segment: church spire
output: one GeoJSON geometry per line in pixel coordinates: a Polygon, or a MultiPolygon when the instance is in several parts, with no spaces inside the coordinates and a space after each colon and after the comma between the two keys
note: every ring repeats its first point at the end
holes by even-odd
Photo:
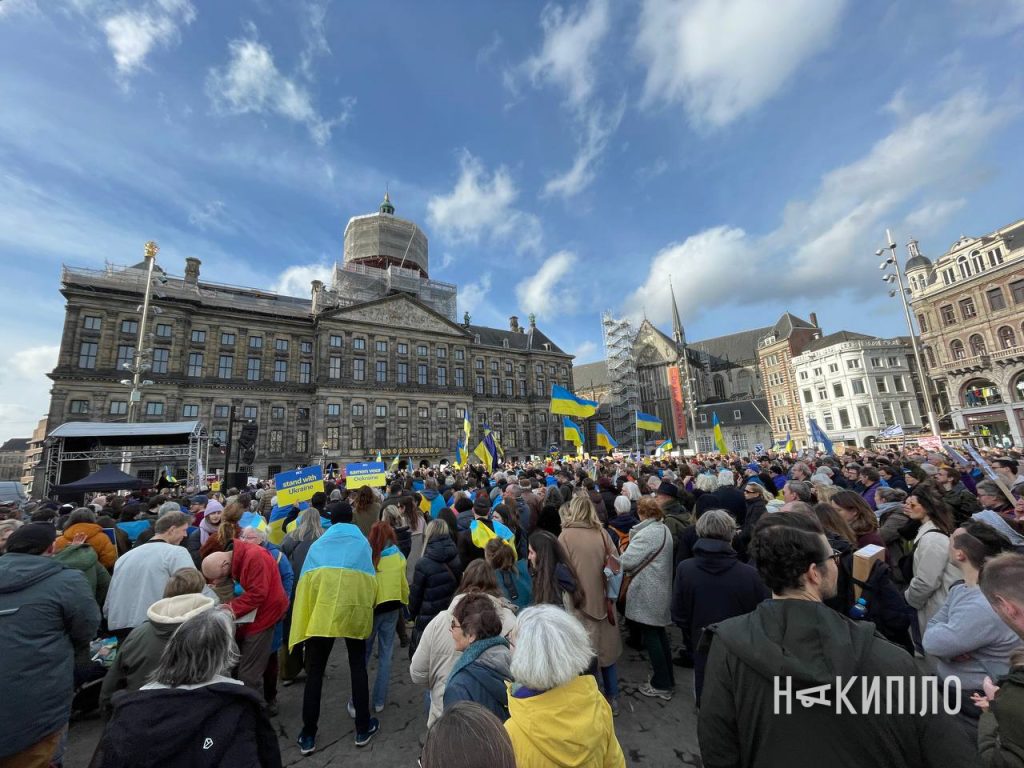
{"type": "Polygon", "coordinates": [[[395,209],[390,200],[389,191],[386,186],[386,189],[384,199],[379,208],[380,213],[383,214],[394,215],[395,209]]]}
{"type": "Polygon", "coordinates": [[[669,278],[672,307],[673,331],[673,338],[677,346],[681,346],[685,345],[685,332],[680,317],[677,304],[675,297],[671,276],[669,278]]]}

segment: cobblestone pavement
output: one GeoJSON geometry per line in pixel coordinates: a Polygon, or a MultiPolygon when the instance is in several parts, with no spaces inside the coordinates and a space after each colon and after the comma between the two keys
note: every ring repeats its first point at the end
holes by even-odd
{"type": "MultiPolygon", "coordinates": [[[[381,722],[381,731],[367,747],[358,750],[354,745],[354,723],[345,710],[349,691],[347,661],[343,643],[335,647],[328,668],[316,752],[306,758],[301,756],[295,743],[301,724],[302,681],[279,690],[279,715],[272,721],[279,734],[284,765],[308,768],[343,765],[347,768],[366,766],[416,766],[426,722],[423,688],[409,682],[407,651],[396,644],[391,679],[390,701],[386,709],[377,716],[381,722]]],[[[616,719],[616,731],[629,766],[700,766],[695,711],[692,702],[692,670],[676,667],[676,695],[671,702],[643,697],[636,690],[649,678],[649,667],[641,652],[626,648],[619,662],[621,694],[620,714],[616,719]]],[[[94,716],[73,723],[69,735],[65,764],[69,768],[86,768],[102,730],[100,719],[94,716]]],[[[371,687],[376,663],[371,661],[371,687]]]]}

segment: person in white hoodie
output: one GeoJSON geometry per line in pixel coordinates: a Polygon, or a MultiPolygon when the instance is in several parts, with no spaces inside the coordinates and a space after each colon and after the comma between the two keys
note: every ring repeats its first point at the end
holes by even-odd
{"type": "Polygon", "coordinates": [[[964,578],[950,588],[946,601],[929,622],[923,636],[924,651],[937,658],[937,674],[943,678],[955,677],[960,680],[963,693],[963,714],[976,722],[981,712],[970,704],[969,693],[982,690],[986,675],[995,681],[1009,672],[1011,653],[1021,646],[1021,642],[1015,631],[1001,620],[978,587],[980,570],[987,559],[1011,549],[1010,543],[992,527],[970,519],[953,533],[949,547],[950,558],[964,578]]]}
{"type": "Polygon", "coordinates": [[[929,621],[943,605],[950,588],[960,577],[959,571],[949,558],[949,536],[954,531],[953,515],[931,483],[923,483],[916,487],[913,494],[906,499],[904,510],[909,519],[921,523],[913,543],[912,569],[905,595],[908,604],[917,610],[919,631],[915,636],[916,641],[927,626],[929,621]]]}

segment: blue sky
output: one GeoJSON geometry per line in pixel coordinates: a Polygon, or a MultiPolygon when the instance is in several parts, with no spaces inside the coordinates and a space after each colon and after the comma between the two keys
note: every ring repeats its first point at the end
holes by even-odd
{"type": "Polygon", "coordinates": [[[539,325],[583,362],[601,357],[600,309],[670,325],[667,278],[671,273],[689,338],[698,339],[772,323],[782,311],[816,312],[823,327],[890,335],[906,332],[897,303],[886,296],[874,254],[890,226],[902,244],[913,234],[927,255],[938,256],[962,233],[982,234],[1021,217],[1021,74],[1024,70],[1024,1],[1014,0],[855,3],[848,0],[589,0],[571,3],[439,2],[342,3],[325,0],[141,0],[0,0],[0,260],[7,292],[0,352],[0,436],[26,435],[47,406],[47,385],[64,321],[59,267],[135,263],[149,238],[161,243],[160,264],[179,275],[187,255],[201,258],[204,278],[307,295],[309,283],[339,257],[348,217],[374,210],[388,184],[399,215],[419,222],[430,238],[431,276],[460,285],[460,307],[481,323],[504,326],[510,314],[537,313],[539,325]]]}

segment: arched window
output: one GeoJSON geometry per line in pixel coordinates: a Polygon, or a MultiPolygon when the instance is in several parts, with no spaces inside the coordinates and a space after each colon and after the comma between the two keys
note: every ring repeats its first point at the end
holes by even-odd
{"type": "Polygon", "coordinates": [[[972,274],[971,266],[966,255],[963,255],[957,258],[957,265],[960,273],[963,278],[969,278],[972,274]]]}
{"type": "Polygon", "coordinates": [[[984,265],[982,255],[979,251],[976,250],[971,252],[970,259],[971,267],[975,273],[979,273],[984,270],[984,265]]]}
{"type": "Polygon", "coordinates": [[[1015,400],[1018,401],[1024,400],[1024,372],[1016,376],[1011,386],[1011,391],[1015,400]]]}
{"type": "Polygon", "coordinates": [[[953,360],[963,360],[966,356],[964,345],[959,339],[955,339],[950,342],[950,347],[951,355],[953,360]]]}
{"type": "Polygon", "coordinates": [[[713,386],[716,398],[721,399],[725,399],[725,389],[723,377],[719,374],[715,374],[713,378],[713,386]]]}
{"type": "Polygon", "coordinates": [[[989,379],[971,379],[966,383],[961,391],[961,400],[963,405],[970,407],[998,404],[1003,402],[999,388],[989,379]]]}
{"type": "Polygon", "coordinates": [[[999,344],[1001,349],[1010,349],[1016,346],[1015,332],[1012,327],[1004,326],[998,329],[999,344]]]}
{"type": "Polygon", "coordinates": [[[975,334],[970,337],[969,342],[972,356],[984,355],[986,352],[986,348],[984,340],[981,335],[975,334]]]}

